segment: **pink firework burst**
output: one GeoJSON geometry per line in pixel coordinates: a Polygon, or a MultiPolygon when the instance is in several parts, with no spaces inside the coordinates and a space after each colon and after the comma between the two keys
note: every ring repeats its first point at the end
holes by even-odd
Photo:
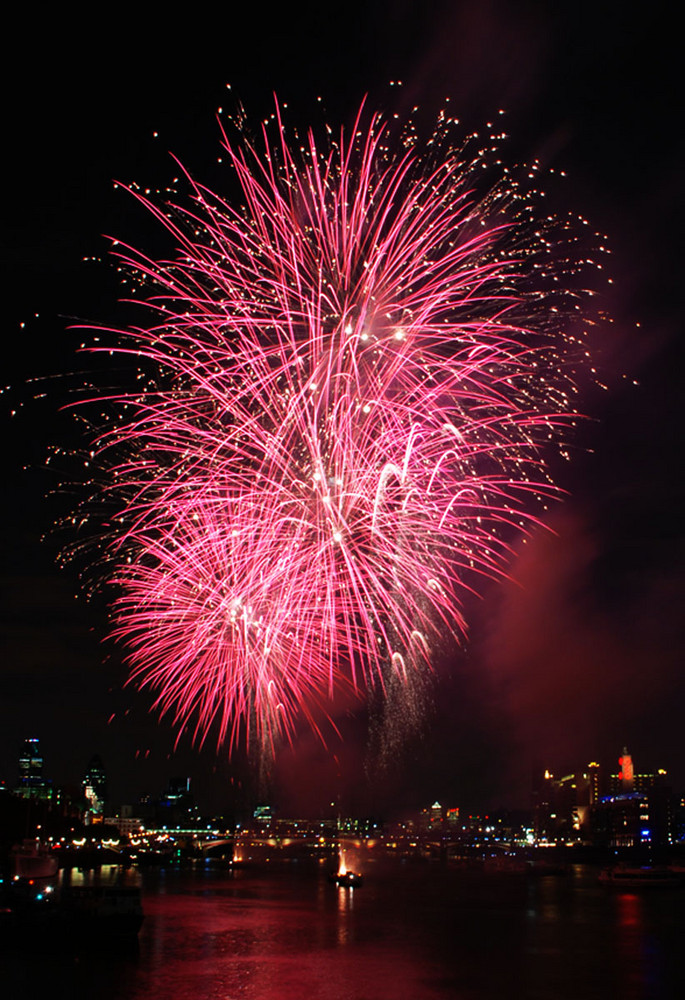
{"type": "Polygon", "coordinates": [[[265,744],[290,731],[302,712],[316,728],[338,687],[368,688],[426,669],[439,636],[464,631],[460,601],[478,575],[504,572],[512,531],[523,531],[552,490],[539,451],[574,414],[561,364],[571,342],[568,275],[574,265],[536,218],[536,196],[506,178],[478,195],[479,176],[492,159],[492,143],[450,146],[451,121],[444,117],[423,151],[411,127],[392,142],[381,118],[360,114],[351,131],[319,143],[313,133],[289,142],[277,108],[273,145],[265,127],[262,146],[223,137],[227,158],[243,192],[238,207],[188,178],[192,193],[186,205],[145,203],[178,242],[175,260],[153,261],[130,249],[119,254],[140,280],[154,318],[143,327],[119,332],[112,351],[137,356],[152,375],[142,390],[110,397],[118,418],[96,434],[92,452],[109,479],[101,491],[108,510],[106,577],[119,588],[113,606],[114,632],[128,647],[132,680],[157,692],[156,706],[202,741],[211,731],[232,747],[243,733],[265,744]]]}

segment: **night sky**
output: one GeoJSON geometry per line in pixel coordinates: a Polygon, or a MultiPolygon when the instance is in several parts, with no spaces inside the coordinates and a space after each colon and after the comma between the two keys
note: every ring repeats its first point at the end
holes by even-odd
{"type": "Polygon", "coordinates": [[[337,6],[293,3],[277,14],[225,4],[219,15],[202,2],[189,5],[186,16],[113,5],[105,28],[90,8],[21,14],[7,46],[21,54],[21,67],[5,80],[3,229],[5,290],[3,399],[2,638],[0,777],[12,784],[23,738],[41,738],[48,776],[60,784],[78,782],[92,753],[100,753],[110,774],[114,803],[160,792],[171,775],[190,775],[201,806],[213,809],[239,808],[266,793],[286,811],[318,812],[339,796],[343,808],[387,815],[434,800],[475,810],[526,803],[534,765],[562,774],[596,759],[611,768],[627,743],[638,771],[666,766],[677,789],[685,790],[683,719],[682,355],[683,107],[682,55],[670,5],[607,3],[370,0],[337,6]],[[549,513],[549,527],[518,547],[507,584],[489,584],[469,609],[472,639],[462,648],[446,647],[424,697],[424,726],[408,735],[394,766],[379,769],[365,709],[350,708],[337,719],[344,738],[321,748],[307,733],[277,761],[269,786],[260,786],[256,771],[209,748],[200,753],[150,714],[150,697],[122,687],[126,669],[104,637],[104,607],[79,599],[75,573],[55,569],[56,539],[40,542],[65,501],[45,498],[59,479],[42,468],[50,444],[77,444],[73,422],[60,411],[68,399],[63,375],[84,365],[71,324],[117,322],[118,285],[102,233],[163,254],[165,239],[131,197],[113,189],[113,179],[157,187],[175,176],[170,150],[200,179],[221,187],[216,109],[226,102],[228,82],[255,122],[269,109],[275,90],[297,123],[320,122],[322,100],[328,122],[348,124],[366,92],[373,107],[402,115],[418,103],[429,120],[448,95],[454,112],[471,128],[504,107],[511,140],[505,154],[568,172],[567,183],[550,194],[553,210],[581,212],[610,242],[604,305],[614,320],[592,335],[593,361],[607,392],[588,382],[580,388],[586,421],[557,479],[569,496],[549,513]]]}

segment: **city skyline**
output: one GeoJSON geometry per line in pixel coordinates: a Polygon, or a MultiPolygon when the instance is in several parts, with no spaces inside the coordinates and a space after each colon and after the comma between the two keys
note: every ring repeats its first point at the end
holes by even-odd
{"type": "MultiPolygon", "coordinates": [[[[344,815],[362,817],[371,815],[370,802],[358,801],[356,811],[333,787],[322,789],[319,801],[309,800],[304,813],[293,812],[291,801],[280,802],[278,786],[261,795],[255,787],[242,791],[235,788],[233,798],[224,789],[224,798],[219,807],[210,808],[209,803],[197,798],[192,777],[168,772],[163,784],[156,788],[147,788],[142,795],[128,794],[128,788],[116,800],[110,792],[107,766],[98,753],[91,754],[79,773],[71,773],[66,780],[56,783],[51,775],[49,757],[46,771],[44,752],[40,739],[35,736],[24,740],[15,765],[16,775],[0,773],[0,789],[8,794],[43,801],[54,806],[63,801],[68,801],[101,818],[123,809],[135,811],[137,805],[148,808],[183,798],[200,816],[218,812],[243,820],[267,813],[275,818],[292,815],[310,819],[344,815]]],[[[683,798],[684,789],[672,784],[665,761],[652,771],[634,761],[626,746],[610,761],[574,761],[572,765],[552,772],[546,765],[531,772],[528,791],[518,802],[510,801],[507,806],[494,802],[484,813],[537,812],[543,788],[555,789],[568,797],[568,788],[584,788],[576,795],[591,805],[626,794],[644,793],[657,784],[668,789],[674,800],[683,798]]],[[[473,802],[455,799],[437,788],[437,797],[424,799],[404,808],[376,814],[376,818],[385,822],[397,822],[410,815],[427,814],[439,807],[445,813],[467,816],[474,811],[473,802]]]]}

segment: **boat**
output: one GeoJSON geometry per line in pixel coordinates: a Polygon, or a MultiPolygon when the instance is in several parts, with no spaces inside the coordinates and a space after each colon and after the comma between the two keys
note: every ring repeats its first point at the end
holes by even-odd
{"type": "Polygon", "coordinates": [[[337,871],[330,873],[329,878],[330,882],[344,888],[354,888],[363,885],[363,877],[360,873],[355,871],[348,867],[347,858],[347,850],[342,844],[339,848],[338,865],[337,871]]]}
{"type": "Polygon", "coordinates": [[[144,920],[140,886],[116,880],[101,880],[97,877],[87,878],[80,873],[78,882],[72,883],[70,870],[65,870],[56,879],[32,878],[16,875],[7,880],[0,879],[0,937],[7,941],[33,941],[36,934],[56,944],[78,944],[83,943],[107,945],[127,939],[135,940],[144,920]]]}
{"type": "Polygon", "coordinates": [[[363,876],[359,873],[347,870],[330,873],[329,877],[329,881],[341,887],[348,888],[354,888],[363,885],[363,876]]]}
{"type": "Polygon", "coordinates": [[[599,881],[605,884],[620,888],[667,888],[676,887],[684,883],[682,874],[667,867],[654,867],[650,866],[634,867],[623,865],[618,865],[612,868],[603,870],[599,876],[599,881]]]}
{"type": "Polygon", "coordinates": [[[23,841],[21,845],[15,845],[10,854],[11,869],[14,879],[52,879],[58,872],[58,860],[55,854],[43,847],[37,839],[30,838],[23,841]]]}

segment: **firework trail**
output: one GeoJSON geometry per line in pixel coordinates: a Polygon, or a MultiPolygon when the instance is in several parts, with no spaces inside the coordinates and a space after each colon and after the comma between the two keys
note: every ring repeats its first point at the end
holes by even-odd
{"type": "Polygon", "coordinates": [[[97,495],[107,539],[103,573],[119,590],[113,605],[114,634],[128,646],[132,680],[157,692],[156,707],[201,741],[211,732],[231,746],[245,734],[264,744],[289,733],[301,713],[316,728],[339,687],[385,687],[426,669],[439,635],[464,631],[460,602],[477,577],[503,573],[513,531],[523,531],[552,492],[539,451],[574,414],[562,365],[571,342],[570,235],[552,242],[547,223],[536,221],[536,198],[506,176],[483,195],[475,193],[495,148],[490,140],[454,148],[449,137],[455,123],[443,115],[423,152],[411,125],[394,140],[380,117],[360,114],[350,134],[287,139],[278,109],[259,143],[224,137],[225,155],[243,191],[239,208],[192,180],[189,203],[157,205],[138,195],[177,240],[176,259],[156,262],[131,249],[116,250],[143,289],[154,318],[141,328],[118,331],[115,343],[98,349],[134,356],[144,388],[108,397],[115,418],[101,426],[92,445],[93,464],[107,473],[97,495]]]}

